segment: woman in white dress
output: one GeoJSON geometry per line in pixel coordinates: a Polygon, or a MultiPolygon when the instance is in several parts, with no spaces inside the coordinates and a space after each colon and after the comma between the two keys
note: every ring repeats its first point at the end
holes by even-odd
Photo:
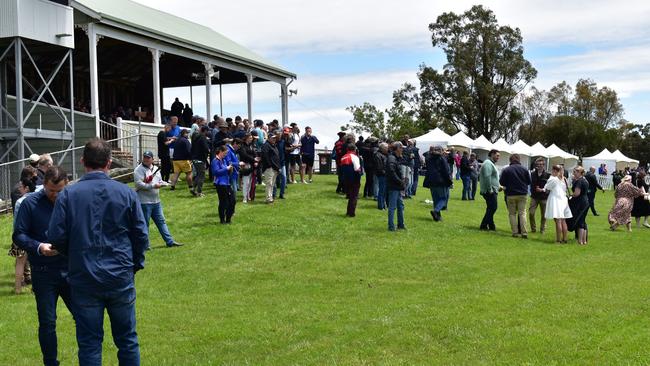
{"type": "Polygon", "coordinates": [[[556,243],[567,243],[568,230],[566,222],[566,218],[571,218],[572,214],[568,204],[567,191],[567,182],[564,177],[563,166],[556,165],[552,167],[551,176],[543,189],[537,188],[540,191],[544,191],[549,192],[546,206],[545,219],[554,219],[556,228],[556,243]]]}

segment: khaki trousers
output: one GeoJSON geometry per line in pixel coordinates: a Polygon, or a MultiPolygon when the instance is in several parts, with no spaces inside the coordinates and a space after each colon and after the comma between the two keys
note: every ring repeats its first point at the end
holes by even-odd
{"type": "Polygon", "coordinates": [[[538,206],[540,207],[541,215],[541,219],[540,232],[544,232],[546,228],[546,220],[545,216],[546,206],[546,200],[538,200],[531,197],[529,209],[529,220],[531,231],[536,232],[536,222],[535,218],[536,212],[538,206]]]}
{"type": "Polygon", "coordinates": [[[517,235],[519,232],[523,235],[527,235],[526,223],[527,217],[526,213],[527,195],[516,195],[512,196],[507,196],[507,205],[512,233],[517,235]]]}
{"type": "Polygon", "coordinates": [[[263,180],[265,185],[266,193],[266,201],[269,202],[273,202],[273,188],[274,188],[278,172],[274,170],[271,168],[267,168],[263,173],[263,180]]]}

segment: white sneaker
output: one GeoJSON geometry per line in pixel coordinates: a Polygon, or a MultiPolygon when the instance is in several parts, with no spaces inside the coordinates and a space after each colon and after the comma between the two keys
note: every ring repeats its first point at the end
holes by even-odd
{"type": "Polygon", "coordinates": [[[644,227],[649,228],[650,228],[650,224],[646,222],[646,223],[643,224],[644,227]]]}
{"type": "Polygon", "coordinates": [[[304,184],[308,184],[310,183],[305,180],[302,180],[302,183],[304,184]]]}

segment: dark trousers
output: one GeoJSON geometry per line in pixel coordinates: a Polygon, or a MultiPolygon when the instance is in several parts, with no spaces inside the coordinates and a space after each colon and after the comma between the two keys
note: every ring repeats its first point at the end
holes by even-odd
{"type": "Polygon", "coordinates": [[[595,207],[595,199],[596,191],[592,191],[594,192],[588,192],[587,196],[588,198],[589,206],[591,210],[593,215],[597,215],[597,213],[595,207]]]}
{"type": "Polygon", "coordinates": [[[475,199],[478,183],[478,178],[474,177],[471,177],[471,198],[469,199],[473,200],[475,199]]]}
{"type": "Polygon", "coordinates": [[[249,194],[250,201],[252,201],[255,199],[256,187],[258,178],[257,173],[258,168],[255,168],[251,174],[251,182],[249,194]]]}
{"type": "Polygon", "coordinates": [[[417,191],[418,184],[419,178],[419,168],[414,168],[413,175],[413,180],[411,185],[410,194],[411,196],[415,196],[417,191]]]}
{"type": "Polygon", "coordinates": [[[344,183],[347,194],[348,199],[347,210],[347,216],[354,217],[357,204],[358,196],[360,188],[360,181],[352,181],[346,180],[344,183]]]}
{"type": "Polygon", "coordinates": [[[341,170],[339,165],[337,163],[336,168],[337,166],[336,170],[338,179],[337,189],[336,187],[336,193],[345,193],[345,188],[343,182],[343,178],[341,170]]]}
{"type": "Polygon", "coordinates": [[[219,200],[218,209],[221,224],[222,223],[229,223],[234,212],[236,201],[234,194],[230,185],[215,185],[217,191],[219,200]]]}
{"type": "Polygon", "coordinates": [[[448,192],[449,188],[447,187],[436,186],[434,187],[430,187],[431,194],[432,198],[432,207],[434,212],[440,213],[447,203],[448,192]]]}
{"type": "Polygon", "coordinates": [[[386,177],[384,176],[377,176],[374,178],[376,178],[378,182],[378,186],[377,201],[378,209],[381,210],[386,209],[387,205],[387,200],[386,181],[386,177]]]}
{"type": "Polygon", "coordinates": [[[463,185],[462,196],[462,200],[468,200],[472,198],[472,189],[470,175],[466,174],[468,175],[461,175],[461,177],[463,185]]]}
{"type": "Polygon", "coordinates": [[[205,179],[205,173],[206,167],[204,161],[192,160],[193,168],[193,174],[194,172],[193,181],[193,188],[196,193],[202,193],[202,189],[205,179]]]}
{"type": "Polygon", "coordinates": [[[102,345],[104,333],[103,322],[105,309],[108,314],[110,321],[113,340],[118,349],[117,357],[120,366],[129,365],[140,365],[140,358],[139,345],[136,330],[135,303],[136,296],[135,289],[133,285],[125,289],[103,291],[95,290],[91,291],[73,288],[71,292],[72,300],[77,311],[75,315],[76,319],[76,334],[78,346],[79,365],[102,366],[102,345]]]}
{"type": "Polygon", "coordinates": [[[497,198],[498,194],[496,193],[487,193],[482,195],[486,202],[486,211],[484,216],[482,220],[480,228],[484,230],[495,230],[494,215],[497,210],[498,206],[497,198]]]}
{"type": "Polygon", "coordinates": [[[366,178],[365,181],[363,192],[363,197],[374,197],[374,170],[366,170],[365,175],[366,178]]]}
{"type": "Polygon", "coordinates": [[[172,170],[172,166],[171,159],[168,157],[163,157],[165,158],[160,158],[160,167],[161,177],[163,181],[169,181],[170,175],[172,170]]]}
{"type": "Polygon", "coordinates": [[[61,297],[69,311],[74,315],[70,294],[70,288],[65,277],[65,273],[60,270],[53,270],[34,266],[32,273],[32,287],[35,297],[37,308],[39,325],[38,330],[38,337],[43,357],[43,361],[44,365],[58,365],[57,354],[58,347],[56,331],[56,313],[58,298],[61,297]]]}

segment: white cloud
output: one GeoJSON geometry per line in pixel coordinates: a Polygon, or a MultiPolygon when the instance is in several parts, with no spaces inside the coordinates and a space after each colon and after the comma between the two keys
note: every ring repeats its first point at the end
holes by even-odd
{"type": "MultiPolygon", "coordinates": [[[[476,3],[481,3],[494,11],[500,24],[521,28],[526,48],[531,46],[556,47],[571,56],[530,59],[539,70],[536,86],[547,89],[564,79],[573,85],[580,78],[591,78],[601,86],[606,85],[615,89],[623,99],[650,89],[650,43],[650,2],[637,0],[588,0],[566,1],[562,0],[534,1],[501,0],[479,1],[440,1],[404,0],[398,3],[392,0],[335,0],[328,2],[307,2],[295,0],[266,1],[248,0],[216,3],[208,0],[185,2],[178,0],[135,0],[145,4],[206,25],[271,59],[285,53],[306,54],[321,52],[357,51],[367,49],[431,49],[430,36],[427,26],[445,11],[463,12],[476,3]]],[[[414,70],[391,70],[353,75],[335,74],[308,75],[303,72],[290,88],[300,91],[291,108],[344,111],[344,107],[366,101],[384,107],[390,104],[391,93],[405,81],[416,82],[414,70]]],[[[224,104],[233,106],[231,111],[245,111],[246,87],[240,85],[224,91],[224,104]]],[[[256,86],[254,92],[255,104],[271,104],[278,100],[279,88],[256,86]]],[[[214,93],[213,105],[218,107],[218,94],[214,93]]],[[[200,96],[198,103],[204,105],[205,96],[200,96]]],[[[329,72],[321,64],[319,72],[329,72]]],[[[635,114],[650,113],[647,108],[635,114]]],[[[311,70],[310,65],[303,65],[305,70],[311,70]]]]}
{"type": "Polygon", "coordinates": [[[476,1],[461,0],[457,1],[387,0],[334,0],[326,2],[291,0],[274,1],[244,0],[218,3],[208,0],[193,0],[190,7],[186,1],[176,0],[136,0],[142,3],[206,25],[246,46],[264,53],[297,50],[304,52],[347,50],[394,47],[409,48],[430,46],[430,34],[427,29],[428,24],[435,21],[441,13],[451,11],[459,13],[468,9],[475,3],[481,3],[494,11],[500,24],[505,24],[520,28],[526,42],[571,43],[588,43],[616,42],[626,39],[645,39],[650,32],[650,2],[637,0],[594,0],[567,1],[561,0],[535,1],[508,0],[476,1]]]}

